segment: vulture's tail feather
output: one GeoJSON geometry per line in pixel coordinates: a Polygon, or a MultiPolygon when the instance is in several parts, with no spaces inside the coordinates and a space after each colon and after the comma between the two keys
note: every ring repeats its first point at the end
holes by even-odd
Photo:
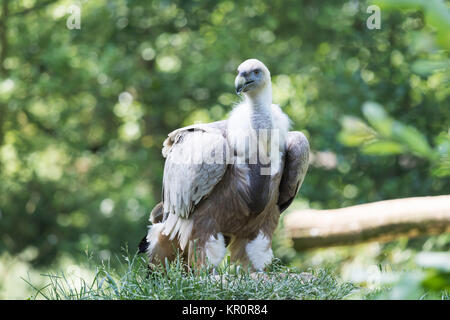
{"type": "MultiPolygon", "coordinates": [[[[154,224],[162,222],[163,218],[163,212],[162,207],[163,209],[163,204],[164,203],[160,202],[153,208],[150,214],[150,220],[152,224],[154,224]]],[[[150,244],[147,239],[147,236],[144,236],[142,240],[140,242],[138,246],[139,248],[139,254],[147,252],[148,249],[150,244]]]]}
{"type": "Polygon", "coordinates": [[[148,255],[149,263],[157,263],[166,261],[166,259],[170,262],[176,258],[177,250],[179,248],[178,239],[170,239],[169,236],[163,233],[164,227],[164,223],[157,223],[150,226],[147,236],[141,241],[140,248],[140,252],[144,252],[148,255]]]}
{"type": "Polygon", "coordinates": [[[139,244],[139,253],[147,253],[149,260],[149,264],[162,263],[165,261],[174,261],[178,252],[183,253],[189,241],[193,226],[192,220],[183,219],[173,214],[168,214],[164,217],[163,203],[159,202],[153,209],[150,215],[150,224],[147,235],[143,238],[139,244]]]}
{"type": "Polygon", "coordinates": [[[149,242],[147,240],[147,236],[144,236],[142,240],[140,242],[138,248],[139,246],[139,250],[138,252],[139,254],[144,253],[147,251],[149,244],[149,242]]]}

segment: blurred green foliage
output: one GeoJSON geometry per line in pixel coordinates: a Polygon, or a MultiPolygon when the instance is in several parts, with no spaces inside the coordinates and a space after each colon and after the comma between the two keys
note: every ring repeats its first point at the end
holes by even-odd
{"type": "Polygon", "coordinates": [[[381,299],[446,299],[450,299],[450,255],[446,252],[421,252],[416,257],[416,264],[425,270],[408,271],[394,277],[395,280],[385,279],[387,275],[385,274],[381,276],[380,282],[390,283],[391,289],[374,295],[374,298],[381,299]]]}
{"type": "Polygon", "coordinates": [[[372,126],[371,127],[357,118],[349,116],[342,118],[343,129],[340,133],[339,138],[342,143],[349,146],[361,146],[361,150],[364,154],[375,155],[385,155],[410,154],[427,160],[433,165],[431,173],[436,176],[441,177],[450,176],[450,132],[447,133],[443,132],[435,138],[436,150],[432,149],[424,135],[414,127],[408,126],[388,116],[385,111],[379,104],[368,102],[363,105],[362,111],[364,115],[372,126]]]}
{"type": "MultiPolygon", "coordinates": [[[[382,106],[372,102],[366,102],[362,108],[363,114],[372,126],[370,127],[356,117],[343,117],[343,129],[340,134],[340,141],[349,146],[362,146],[362,152],[366,154],[379,155],[388,155],[410,153],[427,160],[433,165],[432,174],[443,177],[450,176],[450,130],[441,132],[435,138],[436,150],[432,150],[425,135],[415,128],[404,124],[388,116],[382,106]]],[[[378,0],[374,2],[386,9],[419,9],[423,11],[426,23],[434,28],[434,37],[439,46],[448,50],[450,46],[450,13],[443,1],[405,0],[400,1],[384,0],[378,0]]],[[[433,61],[419,59],[412,63],[411,70],[415,73],[424,77],[435,75],[442,78],[445,85],[444,89],[448,94],[450,77],[450,61],[447,57],[448,51],[444,51],[436,56],[433,61]]]]}
{"type": "Polygon", "coordinates": [[[293,121],[293,129],[303,131],[310,141],[313,159],[300,196],[306,205],[315,208],[334,208],[385,199],[450,193],[447,165],[441,160],[448,156],[450,108],[448,33],[437,31],[447,10],[434,11],[428,8],[449,8],[441,1],[409,1],[422,5],[409,9],[382,11],[381,30],[369,30],[366,26],[366,1],[260,1],[256,2],[143,0],[79,1],[81,9],[81,30],[70,30],[65,26],[71,1],[1,0],[0,24],[0,252],[7,252],[37,267],[45,266],[64,256],[80,259],[87,248],[105,260],[127,242],[132,249],[145,233],[149,211],[160,199],[163,159],[161,155],[161,143],[170,131],[180,126],[223,119],[239,99],[232,90],[235,71],[240,62],[251,57],[261,59],[271,70],[275,102],[280,104],[293,121]],[[351,146],[363,146],[361,152],[351,146]]]}

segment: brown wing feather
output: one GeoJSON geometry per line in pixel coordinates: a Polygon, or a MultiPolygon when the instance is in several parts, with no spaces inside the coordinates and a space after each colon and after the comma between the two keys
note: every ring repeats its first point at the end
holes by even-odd
{"type": "Polygon", "coordinates": [[[292,202],[301,186],[305,177],[308,168],[309,160],[309,142],[303,133],[296,131],[288,132],[286,143],[285,165],[279,188],[280,192],[278,201],[278,205],[281,213],[282,212],[287,209],[292,202]]]}
{"type": "MultiPolygon", "coordinates": [[[[179,129],[171,133],[164,143],[163,154],[166,158],[163,180],[163,209],[165,217],[169,212],[183,218],[188,218],[200,201],[209,194],[217,183],[222,179],[227,167],[225,156],[229,155],[228,146],[221,127],[222,122],[209,124],[199,124],[179,129]],[[217,154],[221,161],[210,163],[206,160],[205,156],[210,157],[217,154]]],[[[208,160],[217,159],[213,157],[208,160]]]]}

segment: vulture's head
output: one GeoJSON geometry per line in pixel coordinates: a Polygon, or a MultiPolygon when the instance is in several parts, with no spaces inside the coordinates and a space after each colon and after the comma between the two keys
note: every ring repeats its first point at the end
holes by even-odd
{"type": "Polygon", "coordinates": [[[237,70],[238,74],[235,80],[235,86],[237,94],[244,93],[248,95],[256,94],[270,87],[271,80],[270,77],[270,73],[267,67],[260,61],[256,59],[248,59],[239,65],[237,70]]]}

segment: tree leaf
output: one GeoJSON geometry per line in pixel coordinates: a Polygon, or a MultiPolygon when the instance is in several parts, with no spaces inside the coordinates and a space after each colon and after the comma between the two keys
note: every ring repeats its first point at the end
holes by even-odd
{"type": "Polygon", "coordinates": [[[391,135],[392,129],[393,120],[389,116],[381,105],[377,103],[373,102],[365,102],[362,108],[364,116],[366,117],[369,122],[379,133],[385,137],[389,137],[391,135]]]}
{"type": "Polygon", "coordinates": [[[429,159],[433,159],[435,154],[428,143],[427,139],[414,127],[408,126],[396,121],[393,125],[392,137],[404,145],[413,153],[422,157],[429,159]]]}
{"type": "Polygon", "coordinates": [[[362,152],[366,154],[375,155],[387,155],[400,154],[404,152],[405,151],[402,145],[396,142],[390,141],[375,141],[366,145],[362,148],[362,152]]]}

